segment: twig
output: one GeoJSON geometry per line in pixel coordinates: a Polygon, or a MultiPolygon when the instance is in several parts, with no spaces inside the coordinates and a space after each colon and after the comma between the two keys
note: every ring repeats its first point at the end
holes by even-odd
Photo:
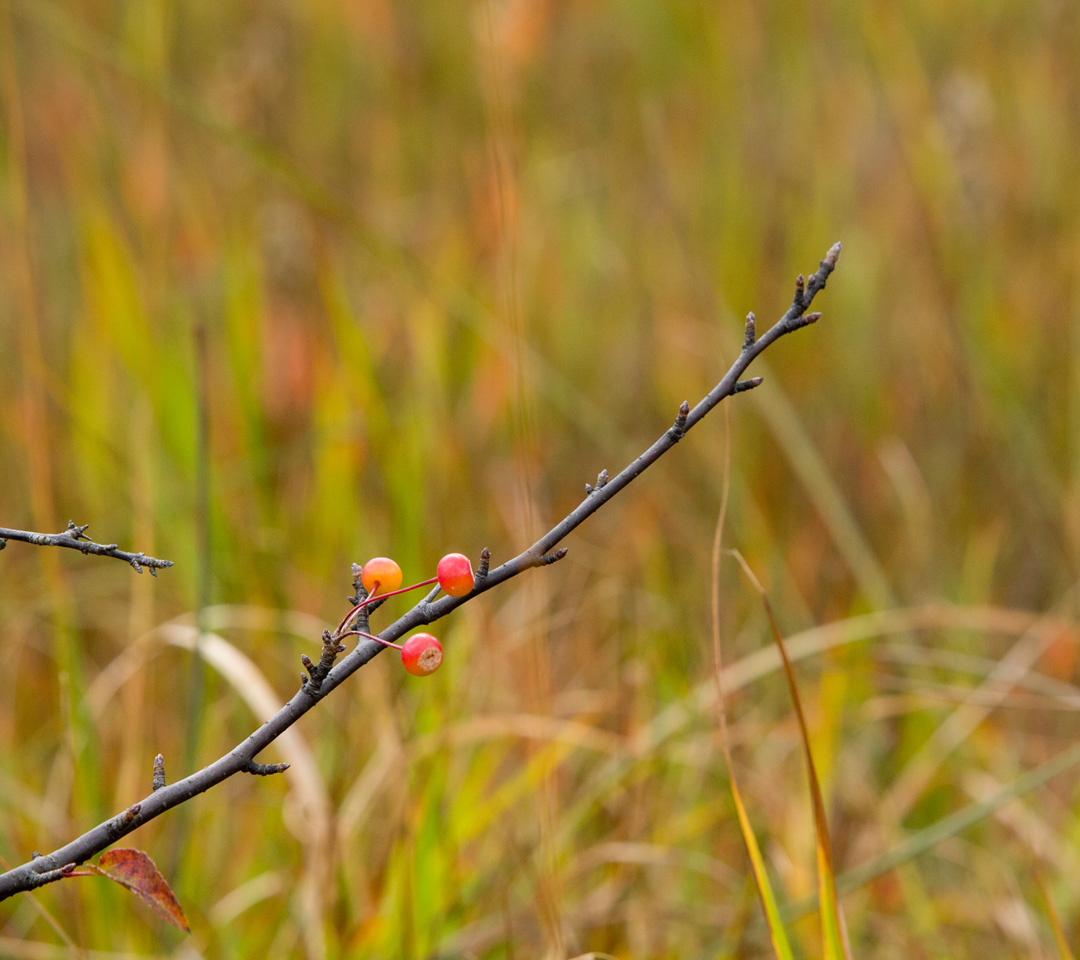
{"type": "Polygon", "coordinates": [[[158,753],[155,758],[153,767],[152,786],[152,790],[156,791],[166,786],[166,779],[163,754],[158,753]]]}
{"type": "Polygon", "coordinates": [[[440,620],[460,605],[531,568],[555,562],[565,556],[565,548],[552,552],[556,545],[682,439],[685,434],[726,397],[759,384],[761,379],[738,380],[757,356],[780,337],[817,320],[820,315],[805,312],[834,269],[842,247],[835,243],[808,282],[800,275],[791,307],[760,339],[755,338],[753,321],[748,322],[742,351],[723,378],[692,410],[684,402],[674,423],[654,444],[612,479],[602,470],[594,487],[588,485],[585,499],[568,515],[521,554],[491,570],[485,547],[472,593],[460,598],[445,596],[435,601],[434,591],[372,640],[361,638],[351,652],[335,662],[343,635],[356,633],[355,626],[366,628],[366,615],[376,604],[365,607],[358,572],[354,567],[354,608],[334,633],[324,632],[322,655],[317,665],[305,655],[301,658],[310,676],[303,677],[299,691],[275,714],[226,755],[183,780],[156,789],[142,801],[49,854],[40,856],[0,875],[0,900],[62,877],[69,864],[80,864],[115,843],[120,837],[238,773],[271,773],[283,765],[257,765],[253,759],[310,709],[394,641],[416,627],[440,620]]]}
{"type": "Polygon", "coordinates": [[[67,530],[57,534],[43,534],[0,527],[0,550],[4,549],[7,540],[14,540],[41,546],[55,546],[76,549],[83,553],[116,558],[129,563],[139,574],[145,566],[156,577],[156,570],[168,568],[173,565],[173,561],[157,559],[141,552],[135,553],[119,550],[116,544],[98,544],[84,535],[89,524],[79,526],[69,520],[67,530]]]}

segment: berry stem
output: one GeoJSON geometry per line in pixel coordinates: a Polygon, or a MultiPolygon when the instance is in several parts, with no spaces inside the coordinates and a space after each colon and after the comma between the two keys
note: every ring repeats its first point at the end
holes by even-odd
{"type": "Polygon", "coordinates": [[[352,618],[363,608],[376,600],[383,600],[392,596],[405,593],[437,582],[437,577],[386,593],[376,595],[380,584],[376,580],[375,587],[369,596],[351,609],[340,622],[334,636],[346,636],[350,634],[340,634],[340,632],[352,618]]]}
{"type": "Polygon", "coordinates": [[[392,647],[401,651],[402,646],[396,643],[391,642],[366,632],[356,630],[352,630],[340,635],[337,639],[343,639],[349,636],[355,636],[362,637],[373,640],[385,646],[392,647]]]}

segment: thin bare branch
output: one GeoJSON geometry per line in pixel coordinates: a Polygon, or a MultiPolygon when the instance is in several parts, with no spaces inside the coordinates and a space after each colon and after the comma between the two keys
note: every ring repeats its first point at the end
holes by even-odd
{"type": "Polygon", "coordinates": [[[489,569],[490,552],[484,549],[472,592],[461,598],[446,596],[437,599],[435,590],[374,638],[360,638],[353,650],[337,660],[343,649],[339,641],[355,634],[362,617],[366,634],[366,616],[381,603],[381,597],[367,607],[357,567],[353,567],[354,609],[333,633],[324,632],[322,655],[317,665],[305,654],[301,658],[309,676],[301,678],[300,688],[284,707],[226,755],[183,780],[158,788],[142,801],[49,854],[35,858],[0,875],[0,900],[63,877],[72,864],[81,863],[115,843],[120,837],[238,773],[274,773],[281,764],[256,764],[254,758],[346,679],[410,630],[438,621],[464,603],[531,568],[555,562],[565,556],[565,548],[554,550],[558,543],[678,443],[685,434],[726,397],[760,384],[760,378],[743,381],[739,379],[756,357],[779,338],[819,318],[805,313],[835,267],[841,248],[837,242],[808,281],[800,277],[791,306],[769,330],[755,340],[748,329],[741,352],[719,383],[692,409],[680,408],[678,419],[651,446],[613,478],[602,469],[594,486],[588,485],[585,500],[525,551],[494,569],[489,569]]]}
{"type": "Polygon", "coordinates": [[[141,552],[135,553],[119,550],[117,544],[98,544],[84,535],[89,524],[77,525],[70,520],[67,529],[59,534],[45,534],[0,527],[0,550],[4,549],[7,540],[19,541],[41,546],[55,546],[75,549],[85,554],[110,557],[122,560],[130,564],[140,574],[143,567],[148,568],[152,576],[156,576],[156,570],[171,567],[174,561],[157,559],[141,552]]]}

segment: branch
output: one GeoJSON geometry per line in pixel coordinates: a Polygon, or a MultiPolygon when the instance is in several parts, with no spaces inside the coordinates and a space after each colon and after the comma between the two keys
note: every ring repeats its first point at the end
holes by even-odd
{"type": "Polygon", "coordinates": [[[156,576],[156,570],[171,567],[173,562],[148,556],[141,552],[135,553],[119,550],[116,544],[98,544],[84,535],[89,524],[79,526],[69,520],[67,530],[57,534],[44,534],[0,527],[0,550],[4,549],[8,539],[43,546],[55,546],[76,549],[83,553],[116,558],[128,563],[140,574],[144,566],[149,569],[152,576],[156,576]]]}
{"type": "MultiPolygon", "coordinates": [[[[531,568],[552,563],[565,556],[565,548],[553,551],[557,544],[680,441],[686,433],[727,396],[758,386],[761,378],[739,379],[756,357],[780,337],[815,322],[821,315],[806,311],[835,268],[841,247],[837,242],[808,281],[799,275],[792,305],[766,333],[757,339],[755,317],[749,314],[742,351],[720,382],[692,410],[684,401],[673,424],[656,442],[612,479],[602,470],[595,486],[586,485],[586,498],[569,514],[521,554],[493,569],[489,569],[490,555],[485,547],[472,592],[461,598],[446,596],[436,601],[434,591],[373,639],[359,638],[355,649],[335,663],[337,655],[344,650],[339,640],[356,633],[357,617],[364,616],[363,628],[366,633],[366,615],[376,604],[349,614],[334,633],[324,632],[322,655],[318,664],[303,656],[308,675],[303,677],[300,689],[284,707],[227,754],[205,768],[174,784],[164,785],[163,763],[156,764],[153,790],[145,799],[50,854],[39,856],[0,875],[0,900],[62,878],[72,867],[107,849],[124,835],[237,773],[269,774],[282,771],[284,764],[261,765],[253,759],[322,699],[394,641],[413,629],[439,620],[464,603],[531,568]]],[[[355,605],[364,601],[358,570],[354,568],[355,605]]],[[[69,542],[59,545],[83,547],[69,542]]],[[[10,533],[0,529],[0,537],[10,533]]]]}

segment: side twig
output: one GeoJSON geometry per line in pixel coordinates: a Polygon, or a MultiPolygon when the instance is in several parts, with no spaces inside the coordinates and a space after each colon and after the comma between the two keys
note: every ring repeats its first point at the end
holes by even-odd
{"type": "MultiPolygon", "coordinates": [[[[120,837],[240,772],[265,775],[282,771],[286,764],[258,764],[253,759],[320,701],[392,643],[412,629],[439,620],[464,603],[531,568],[553,563],[566,555],[566,549],[553,550],[557,544],[679,442],[685,434],[726,397],[760,385],[761,378],[739,379],[756,357],[780,337],[818,320],[821,314],[805,312],[835,268],[841,247],[837,242],[808,281],[799,275],[793,302],[783,316],[758,339],[753,316],[749,317],[741,353],[721,380],[692,410],[684,402],[673,424],[649,448],[613,478],[601,470],[595,487],[587,484],[585,499],[541,538],[514,558],[491,570],[489,552],[484,548],[472,593],[460,598],[445,596],[437,600],[435,590],[373,639],[360,638],[354,650],[337,660],[344,650],[339,640],[354,633],[361,622],[366,633],[366,616],[377,604],[346,617],[335,632],[325,631],[318,665],[305,655],[301,658],[308,673],[296,694],[275,714],[226,755],[183,780],[164,786],[163,764],[150,796],[51,853],[35,858],[0,875],[0,900],[62,878],[71,869],[114,844],[120,837]]],[[[356,605],[363,601],[358,569],[353,570],[356,605]]]]}
{"type": "Polygon", "coordinates": [[[117,544],[98,544],[84,535],[89,524],[77,525],[70,520],[67,529],[59,534],[45,534],[0,527],[0,550],[4,549],[8,540],[20,541],[40,546],[56,546],[79,550],[84,554],[110,557],[122,560],[130,564],[140,574],[143,567],[148,568],[152,576],[156,576],[156,570],[169,568],[173,565],[172,561],[153,558],[141,552],[135,553],[119,550],[117,544]]]}

